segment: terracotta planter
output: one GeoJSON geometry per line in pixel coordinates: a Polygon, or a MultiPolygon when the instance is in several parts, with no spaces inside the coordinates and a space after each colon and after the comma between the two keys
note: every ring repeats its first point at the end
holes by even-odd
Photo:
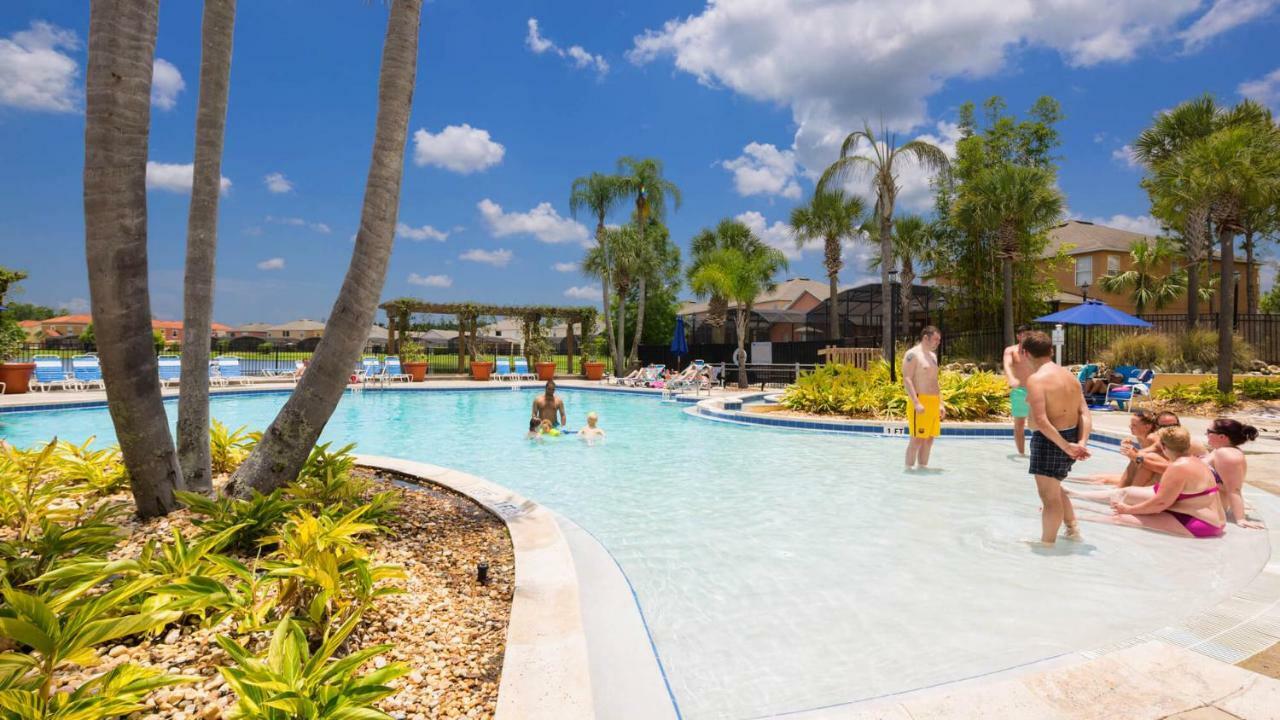
{"type": "Polygon", "coordinates": [[[535,368],[538,379],[542,381],[548,381],[553,379],[556,371],[556,362],[537,362],[535,368]]]}
{"type": "Polygon", "coordinates": [[[420,382],[424,381],[428,368],[429,362],[404,362],[401,367],[405,373],[409,374],[414,382],[420,382]]]}
{"type": "Polygon", "coordinates": [[[489,380],[493,366],[493,362],[483,361],[471,362],[470,369],[473,380],[482,381],[489,380]]]}
{"type": "Polygon", "coordinates": [[[602,379],[605,367],[604,362],[583,362],[583,369],[587,380],[598,380],[602,379]]]}
{"type": "Polygon", "coordinates": [[[35,368],[35,363],[2,363],[0,367],[0,383],[4,383],[5,387],[4,392],[8,394],[20,394],[27,393],[29,389],[29,380],[35,368]]]}

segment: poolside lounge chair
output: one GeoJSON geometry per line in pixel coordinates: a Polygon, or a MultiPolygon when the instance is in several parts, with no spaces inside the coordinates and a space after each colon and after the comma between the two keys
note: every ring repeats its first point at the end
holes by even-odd
{"type": "Polygon", "coordinates": [[[251,378],[243,374],[238,356],[219,356],[214,360],[217,364],[220,376],[224,382],[229,383],[233,382],[239,384],[244,384],[253,382],[251,378]]]}
{"type": "Polygon", "coordinates": [[[34,389],[47,391],[55,388],[76,389],[80,386],[72,374],[66,372],[64,368],[62,358],[56,355],[38,355],[31,358],[35,365],[34,373],[29,384],[34,389]]]}
{"type": "Polygon", "coordinates": [[[514,359],[514,366],[512,374],[516,380],[524,380],[522,379],[537,380],[537,374],[530,372],[526,358],[522,357],[518,357],[514,359]]]}
{"type": "Polygon", "coordinates": [[[162,387],[170,383],[176,385],[180,383],[181,361],[180,356],[176,355],[161,355],[157,358],[158,364],[158,371],[160,383],[162,387]]]}
{"type": "Polygon", "coordinates": [[[361,360],[360,368],[355,372],[356,382],[363,384],[375,379],[381,373],[381,365],[376,357],[372,356],[363,356],[361,360]]]}
{"type": "Polygon", "coordinates": [[[626,376],[618,377],[614,377],[610,379],[611,384],[624,385],[630,385],[634,381],[638,380],[643,370],[644,369],[636,369],[626,376]]]}
{"type": "Polygon", "coordinates": [[[643,368],[638,378],[630,384],[634,386],[642,386],[649,387],[656,382],[662,380],[662,373],[665,369],[665,364],[652,364],[643,368]]]}
{"type": "Polygon", "coordinates": [[[209,383],[210,387],[223,387],[229,384],[226,378],[222,376],[219,365],[216,360],[210,360],[208,369],[209,383]]]}
{"type": "Polygon", "coordinates": [[[1155,376],[1153,370],[1124,365],[1120,365],[1113,370],[1124,378],[1121,383],[1108,383],[1103,402],[1108,405],[1114,402],[1119,410],[1125,410],[1138,397],[1150,395],[1150,388],[1155,376]]]}
{"type": "Polygon", "coordinates": [[[412,381],[412,375],[403,372],[399,357],[388,355],[384,360],[381,373],[378,375],[384,382],[401,381],[408,382],[412,381]]]}
{"type": "Polygon", "coordinates": [[[697,365],[692,363],[679,373],[667,379],[663,384],[664,396],[669,396],[696,387],[699,382],[697,376],[701,368],[697,365]]]}
{"type": "Polygon", "coordinates": [[[709,396],[713,388],[717,387],[724,388],[723,365],[708,365],[707,368],[710,376],[703,382],[701,382],[695,390],[695,396],[705,390],[709,396]]]}
{"type": "Polygon", "coordinates": [[[102,376],[98,356],[78,355],[72,358],[73,377],[82,388],[95,387],[105,390],[105,383],[102,376]]]}
{"type": "Polygon", "coordinates": [[[495,380],[501,381],[514,379],[510,364],[510,359],[505,357],[497,357],[495,361],[494,369],[491,377],[495,380]]]}

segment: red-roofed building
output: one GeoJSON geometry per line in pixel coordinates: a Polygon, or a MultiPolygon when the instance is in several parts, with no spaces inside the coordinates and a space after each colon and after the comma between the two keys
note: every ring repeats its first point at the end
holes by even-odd
{"type": "MultiPolygon", "coordinates": [[[[24,321],[23,326],[27,330],[29,339],[33,332],[25,327],[27,322],[35,322],[45,338],[67,337],[74,338],[82,334],[93,321],[89,314],[60,316],[41,321],[24,321]]],[[[183,322],[174,320],[152,320],[153,329],[161,332],[166,343],[180,343],[183,338],[183,322]]],[[[212,323],[211,334],[214,338],[226,337],[232,329],[224,324],[212,323]]]]}

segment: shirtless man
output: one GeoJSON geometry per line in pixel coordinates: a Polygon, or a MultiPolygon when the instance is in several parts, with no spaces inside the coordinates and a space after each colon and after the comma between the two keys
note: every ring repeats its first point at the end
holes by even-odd
{"type": "Polygon", "coordinates": [[[555,382],[551,380],[546,383],[544,395],[536,398],[533,403],[531,417],[550,422],[553,427],[563,427],[566,423],[566,413],[562,399],[555,396],[555,382]]]}
{"type": "Polygon", "coordinates": [[[1078,380],[1074,375],[1052,361],[1053,344],[1044,332],[1033,331],[1026,334],[1021,343],[1022,352],[1030,362],[1033,370],[1026,383],[1032,420],[1036,428],[1031,440],[1029,473],[1034,475],[1042,506],[1042,544],[1052,546],[1055,542],[1058,530],[1065,520],[1068,537],[1074,539],[1080,537],[1072,503],[1060,483],[1068,475],[1075,461],[1086,459],[1091,455],[1086,446],[1091,429],[1091,417],[1078,380]]]}
{"type": "Polygon", "coordinates": [[[1018,325],[1015,335],[1016,343],[1004,349],[1003,356],[1003,367],[1006,380],[1010,388],[1010,396],[1011,414],[1013,418],[1015,446],[1019,455],[1025,455],[1025,434],[1026,418],[1030,415],[1025,384],[1032,371],[1031,364],[1021,351],[1019,344],[1031,329],[1028,325],[1018,325]]]}
{"type": "Polygon", "coordinates": [[[912,470],[917,464],[921,470],[927,468],[933,440],[940,434],[940,422],[946,414],[941,402],[938,377],[939,369],[935,352],[941,340],[941,332],[931,324],[923,329],[920,342],[905,353],[902,368],[903,381],[908,397],[907,417],[910,436],[905,458],[905,469],[912,470]]]}

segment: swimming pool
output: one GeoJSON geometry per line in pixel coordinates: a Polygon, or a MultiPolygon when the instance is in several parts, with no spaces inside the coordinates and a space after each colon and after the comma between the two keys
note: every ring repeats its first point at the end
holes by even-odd
{"type": "MultiPolygon", "coordinates": [[[[1009,441],[942,438],[933,454],[939,473],[908,475],[899,470],[904,440],[751,427],[692,417],[681,406],[646,396],[562,390],[572,427],[590,410],[598,411],[609,440],[591,448],[571,436],[535,445],[523,439],[534,391],[368,392],[343,398],[323,438],[357,442],[361,452],[420,460],[488,477],[569,517],[594,534],[616,558],[635,588],[681,712],[687,718],[750,718],[842,703],[987,673],[1077,650],[1100,647],[1179,621],[1226,598],[1255,575],[1270,554],[1265,533],[1230,530],[1222,541],[1193,541],[1087,523],[1084,542],[1039,555],[1020,541],[1038,535],[1038,501],[1024,461],[1011,459],[1009,441]]],[[[58,436],[76,442],[94,434],[109,442],[112,428],[105,409],[0,414],[0,435],[19,446],[58,436]]],[[[282,394],[214,397],[211,414],[231,426],[265,427],[286,397],[282,394]]],[[[1118,469],[1121,457],[1098,450],[1081,471],[1118,469]]]]}

